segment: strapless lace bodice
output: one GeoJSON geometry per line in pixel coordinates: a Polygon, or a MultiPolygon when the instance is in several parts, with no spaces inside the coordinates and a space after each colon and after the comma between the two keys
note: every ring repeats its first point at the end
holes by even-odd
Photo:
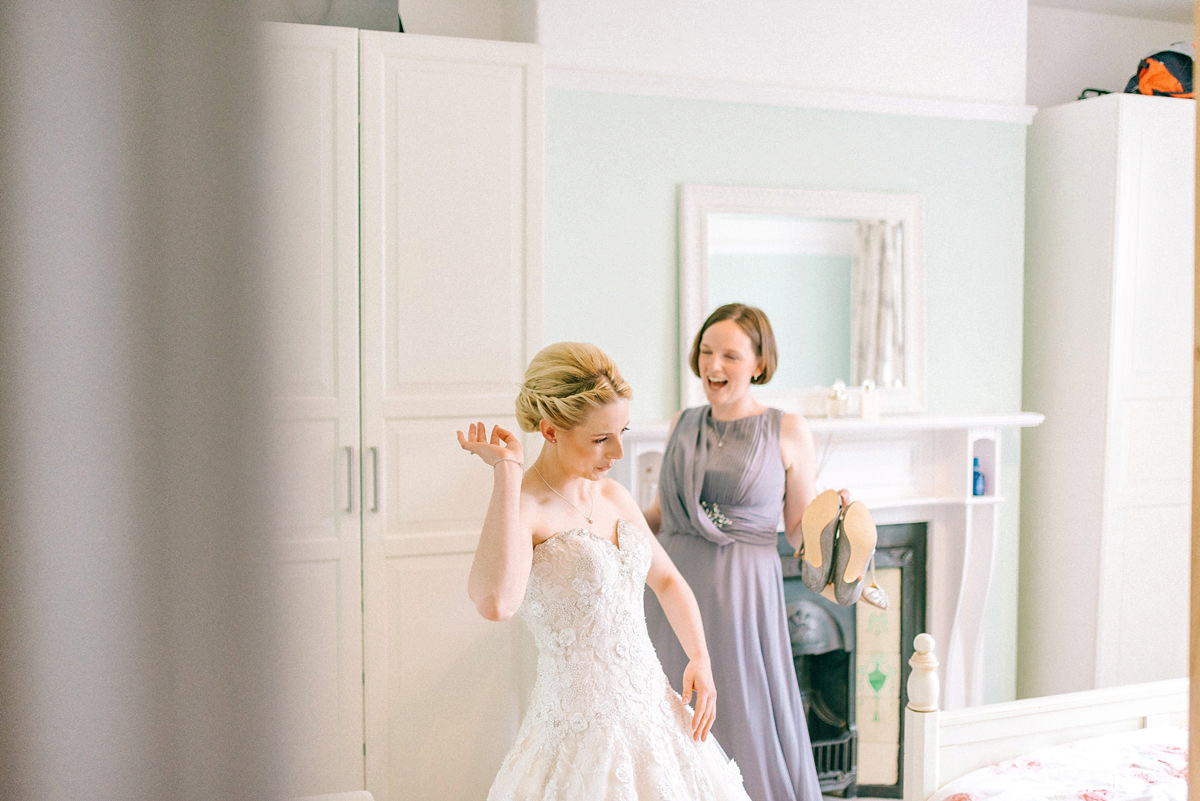
{"type": "Polygon", "coordinates": [[[646,630],[643,611],[644,583],[650,561],[649,542],[630,525],[621,521],[617,531],[617,545],[582,528],[561,532],[536,547],[528,588],[520,614],[532,632],[538,648],[537,686],[529,714],[550,725],[565,723],[577,731],[589,725],[605,725],[610,718],[639,713],[651,703],[664,703],[662,672],[646,630]],[[598,692],[607,699],[604,704],[595,704],[598,692]]]}
{"type": "Polygon", "coordinates": [[[617,526],[616,543],[582,528],[558,533],[535,547],[526,596],[519,614],[533,634],[538,651],[537,674],[529,706],[514,745],[503,763],[488,800],[591,801],[649,799],[732,799],[747,801],[736,766],[729,762],[713,739],[698,744],[690,738],[691,710],[670,687],[647,633],[643,611],[643,595],[652,553],[652,535],[622,520],[617,526]]]}

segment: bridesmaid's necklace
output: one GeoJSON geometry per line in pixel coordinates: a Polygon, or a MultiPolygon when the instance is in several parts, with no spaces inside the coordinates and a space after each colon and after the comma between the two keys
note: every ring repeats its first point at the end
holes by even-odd
{"type": "Polygon", "coordinates": [[[710,407],[708,421],[713,431],[713,435],[716,440],[715,444],[717,448],[723,448],[724,440],[732,425],[738,421],[747,417],[759,415],[762,411],[752,411],[748,414],[736,417],[726,420],[718,420],[710,407]]]}
{"type": "Polygon", "coordinates": [[[728,431],[728,423],[732,421],[722,421],[722,425],[718,427],[718,421],[714,418],[710,416],[710,420],[716,440],[716,448],[722,448],[725,436],[728,431]]]}
{"type": "Polygon", "coordinates": [[[595,498],[595,492],[592,493],[591,502],[589,513],[585,514],[579,508],[551,486],[540,472],[535,464],[530,466],[547,487],[552,492],[565,502],[569,506],[578,513],[585,518],[589,525],[593,523],[592,513],[594,512],[595,498]]]}

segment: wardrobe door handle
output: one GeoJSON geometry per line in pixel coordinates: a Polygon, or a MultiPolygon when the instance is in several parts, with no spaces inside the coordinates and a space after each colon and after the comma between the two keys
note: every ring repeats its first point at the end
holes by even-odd
{"type": "Polygon", "coordinates": [[[347,469],[347,499],[346,512],[353,512],[353,459],[354,449],[350,446],[345,446],[347,469]]]}
{"type": "Polygon", "coordinates": [[[371,512],[379,512],[379,472],[378,451],[378,447],[371,447],[373,488],[373,504],[371,512]]]}

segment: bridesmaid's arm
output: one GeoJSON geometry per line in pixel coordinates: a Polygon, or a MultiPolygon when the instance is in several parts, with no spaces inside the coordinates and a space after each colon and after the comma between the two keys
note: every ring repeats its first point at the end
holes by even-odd
{"type": "MultiPolygon", "coordinates": [[[[662,513],[661,508],[661,484],[656,492],[654,501],[651,505],[642,511],[646,525],[651,532],[657,535],[661,532],[662,513]]],[[[671,422],[666,440],[669,443],[674,431],[682,411],[676,413],[671,422]]],[[[666,449],[664,446],[664,455],[666,449]]]]}
{"type": "Polygon", "coordinates": [[[655,499],[651,506],[642,511],[648,529],[656,535],[660,533],[661,525],[661,498],[660,493],[656,493],[655,499]]]}
{"type": "Polygon", "coordinates": [[[786,538],[793,548],[799,549],[802,539],[800,524],[803,513],[816,494],[816,452],[813,435],[805,419],[799,414],[787,413],[782,418],[780,435],[781,451],[785,469],[785,491],[783,513],[786,538]]]}

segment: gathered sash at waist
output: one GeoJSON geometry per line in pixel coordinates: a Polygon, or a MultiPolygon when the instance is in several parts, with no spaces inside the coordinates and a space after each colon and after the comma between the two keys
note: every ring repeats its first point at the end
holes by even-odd
{"type": "Polygon", "coordinates": [[[692,537],[705,540],[721,547],[736,543],[747,545],[776,548],[778,544],[778,534],[775,530],[767,531],[757,531],[733,529],[720,531],[722,536],[718,539],[706,531],[700,531],[693,529],[684,528],[661,532],[665,534],[692,537]]]}

